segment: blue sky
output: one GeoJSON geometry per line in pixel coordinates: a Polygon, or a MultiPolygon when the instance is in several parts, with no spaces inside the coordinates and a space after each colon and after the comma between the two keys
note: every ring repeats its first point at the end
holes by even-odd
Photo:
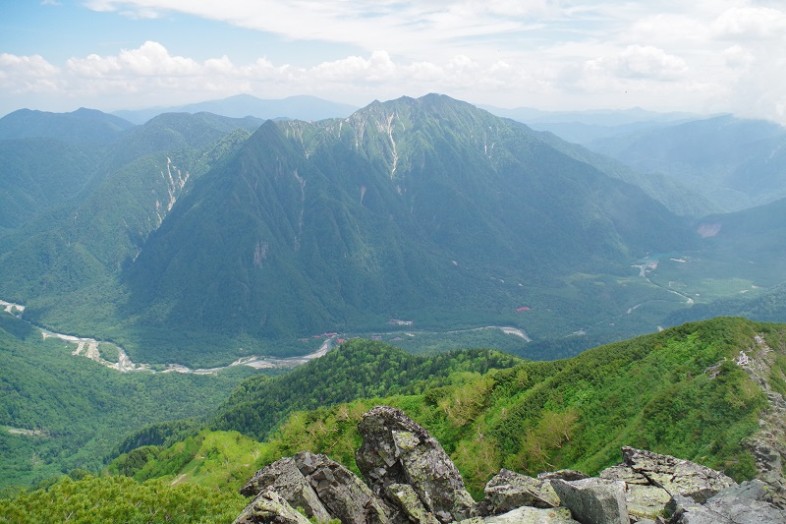
{"type": "Polygon", "coordinates": [[[82,106],[110,110],[182,104],[246,93],[267,99],[306,94],[360,106],[373,100],[440,92],[477,104],[558,110],[642,107],[657,111],[728,112],[786,123],[786,3],[773,0],[622,1],[618,0],[300,0],[294,1],[242,0],[203,1],[191,0],[0,0],[0,115],[22,107],[65,112],[82,106]]]}

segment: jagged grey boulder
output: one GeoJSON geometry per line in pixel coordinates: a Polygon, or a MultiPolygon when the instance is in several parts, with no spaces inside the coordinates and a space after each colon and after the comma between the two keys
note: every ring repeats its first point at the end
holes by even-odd
{"type": "Polygon", "coordinates": [[[580,524],[572,518],[570,511],[566,508],[536,508],[524,506],[502,514],[488,517],[476,517],[462,521],[458,524],[580,524]]]}
{"type": "Polygon", "coordinates": [[[678,494],[692,498],[698,503],[702,503],[719,492],[736,484],[731,478],[719,472],[686,460],[628,447],[622,447],[624,465],[648,479],[651,484],[662,488],[673,496],[678,494]]]}
{"type": "Polygon", "coordinates": [[[664,489],[654,485],[643,475],[624,465],[618,465],[605,469],[599,474],[600,478],[625,482],[626,487],[625,496],[629,516],[638,520],[653,520],[664,514],[671,500],[671,495],[664,489]]]}
{"type": "Polygon", "coordinates": [[[648,519],[653,520],[659,516],[663,515],[671,499],[671,495],[663,489],[651,485],[645,486],[628,484],[626,488],[625,496],[626,500],[626,506],[630,517],[636,518],[637,520],[648,519]]]}
{"type": "Polygon", "coordinates": [[[675,496],[671,508],[675,511],[669,524],[781,524],[786,523],[786,512],[772,504],[772,490],[766,483],[755,480],[730,487],[720,492],[701,505],[692,499],[679,495],[675,496]]]}
{"type": "Polygon", "coordinates": [[[308,519],[297,511],[282,497],[274,491],[270,490],[266,490],[259,494],[243,511],[234,522],[234,524],[311,524],[308,519]]]}
{"type": "Polygon", "coordinates": [[[541,480],[551,480],[558,479],[568,481],[582,480],[591,477],[581,472],[568,469],[559,470],[550,472],[545,472],[538,474],[537,478],[541,480]]]}
{"type": "Polygon", "coordinates": [[[503,468],[500,472],[487,483],[484,489],[485,498],[484,506],[489,514],[501,514],[523,506],[546,508],[556,507],[560,505],[560,500],[549,481],[532,478],[503,468]]]}
{"type": "Polygon", "coordinates": [[[386,498],[398,506],[408,521],[417,524],[439,524],[439,520],[423,506],[422,502],[413,488],[407,484],[392,484],[386,487],[386,498]]]}
{"type": "Polygon", "coordinates": [[[327,521],[331,519],[329,514],[309,482],[301,472],[294,458],[283,458],[258,471],[254,476],[241,490],[242,495],[255,496],[261,492],[270,490],[275,492],[285,499],[291,506],[302,509],[306,515],[321,521],[327,521]]]}
{"type": "Polygon", "coordinates": [[[303,452],[295,455],[294,460],[303,476],[307,479],[322,503],[332,517],[338,519],[344,524],[380,524],[390,522],[390,511],[382,500],[377,497],[364,482],[342,465],[321,454],[317,455],[309,452],[303,452]]]}
{"type": "Polygon", "coordinates": [[[552,485],[563,505],[570,509],[573,518],[584,524],[628,524],[629,520],[625,497],[625,482],[594,478],[589,478],[581,480],[568,482],[560,479],[551,480],[552,485]]]}
{"type": "Polygon", "coordinates": [[[426,509],[442,522],[450,522],[471,517],[475,503],[465,488],[461,475],[440,444],[420,426],[410,419],[400,410],[385,406],[378,406],[365,414],[358,428],[364,442],[356,455],[356,463],[376,494],[385,498],[387,487],[396,484],[407,484],[411,486],[426,509]]]}

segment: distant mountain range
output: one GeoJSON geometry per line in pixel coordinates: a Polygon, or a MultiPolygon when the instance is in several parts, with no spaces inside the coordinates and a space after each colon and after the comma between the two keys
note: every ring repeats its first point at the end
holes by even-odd
{"type": "Polygon", "coordinates": [[[142,124],[159,114],[175,112],[194,113],[207,112],[234,118],[243,118],[249,116],[262,119],[277,119],[281,118],[313,121],[331,118],[342,118],[348,116],[358,108],[310,96],[294,96],[281,99],[262,99],[246,94],[241,94],[223,99],[191,104],[181,106],[115,111],[115,115],[135,124],[142,124]]]}
{"type": "MultiPolygon", "coordinates": [[[[665,177],[693,199],[702,201],[691,214],[698,215],[714,212],[735,211],[768,203],[786,196],[786,128],[769,121],[740,119],[730,115],[700,115],[685,113],[655,113],[636,108],[618,111],[583,111],[547,112],[526,108],[510,109],[488,108],[495,114],[512,118],[539,130],[551,132],[567,141],[580,144],[594,151],[615,159],[649,177],[665,177]]],[[[685,215],[686,206],[672,207],[667,204],[672,210],[685,215]]]]}
{"type": "MultiPolygon", "coordinates": [[[[4,206],[0,214],[0,298],[26,304],[29,319],[61,330],[116,340],[147,361],[196,360],[212,354],[243,356],[250,351],[286,354],[297,351],[297,344],[281,342],[328,331],[364,333],[390,331],[392,319],[412,330],[505,325],[523,329],[537,342],[564,337],[586,337],[587,345],[656,329],[675,311],[736,292],[721,286],[708,287],[707,281],[777,283],[782,273],[774,264],[757,264],[758,271],[737,270],[739,245],[751,259],[780,243],[776,214],[762,212],[753,226],[763,234],[725,236],[746,221],[741,217],[711,216],[712,224],[729,220],[721,235],[708,236],[694,217],[712,208],[667,174],[647,177],[617,161],[444,95],[376,102],[347,116],[311,121],[306,118],[233,118],[205,112],[163,113],[139,125],[89,109],[61,115],[22,110],[0,118],[0,150],[6,170],[0,170],[4,206]]],[[[256,113],[253,99],[236,98],[221,102],[247,115],[256,113]]],[[[311,99],[286,99],[306,110],[311,99]]],[[[777,129],[756,139],[777,139],[777,129]]]]}
{"type": "Polygon", "coordinates": [[[92,109],[81,108],[69,113],[55,113],[26,109],[22,109],[9,114],[0,119],[0,140],[32,138],[47,138],[54,139],[71,144],[104,144],[112,142],[120,132],[132,128],[133,124],[126,120],[92,109]]]}
{"type": "Polygon", "coordinates": [[[655,172],[664,174],[699,192],[724,211],[734,211],[768,203],[786,196],[786,129],[772,122],[739,119],[727,115],[684,122],[596,140],[587,145],[593,150],[617,159],[641,172],[650,173],[655,172]]]}

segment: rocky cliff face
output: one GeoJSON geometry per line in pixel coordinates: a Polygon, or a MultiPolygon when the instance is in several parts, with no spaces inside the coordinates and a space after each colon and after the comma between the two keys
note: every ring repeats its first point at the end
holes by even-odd
{"type": "Polygon", "coordinates": [[[290,458],[284,458],[259,471],[240,492],[254,498],[234,524],[268,523],[305,524],[311,521],[326,522],[334,518],[343,523],[435,524],[457,522],[464,524],[501,524],[505,523],[540,524],[763,524],[786,523],[786,512],[770,486],[758,480],[738,484],[724,474],[685,460],[627,447],[622,449],[623,461],[592,478],[575,471],[551,472],[532,478],[504,469],[486,484],[484,500],[476,503],[465,489],[462,477],[438,442],[398,409],[380,406],[365,414],[358,428],[364,441],[355,458],[366,482],[326,456],[304,452],[290,458]]]}
{"type": "Polygon", "coordinates": [[[768,407],[762,414],[759,422],[760,430],[744,442],[756,458],[757,476],[775,491],[776,502],[781,506],[786,507],[786,480],[783,473],[786,462],[786,427],[783,423],[786,418],[786,398],[773,388],[770,379],[774,374],[774,369],[777,353],[770,348],[762,336],[758,335],[755,338],[755,345],[740,353],[736,361],[763,390],[768,400],[768,407]]]}

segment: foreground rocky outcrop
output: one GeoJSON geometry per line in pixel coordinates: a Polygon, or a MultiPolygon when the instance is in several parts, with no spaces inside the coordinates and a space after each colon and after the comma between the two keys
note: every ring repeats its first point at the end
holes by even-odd
{"type": "Polygon", "coordinates": [[[428,513],[432,514],[441,522],[451,522],[471,517],[475,503],[468,491],[458,470],[440,444],[421,427],[395,408],[380,405],[364,415],[358,429],[363,438],[363,443],[356,455],[357,465],[377,495],[400,507],[410,519],[412,511],[421,512],[420,504],[428,513]],[[408,491],[404,486],[410,486],[416,497],[408,496],[403,498],[396,494],[408,491]],[[407,503],[410,499],[420,505],[414,508],[407,503]]]}
{"type": "Polygon", "coordinates": [[[364,441],[355,458],[365,482],[343,466],[322,455],[305,452],[282,459],[260,470],[241,490],[242,494],[255,497],[235,522],[239,524],[265,523],[295,524],[336,519],[343,523],[442,524],[453,522],[468,524],[759,524],[786,523],[786,513],[768,485],[759,481],[738,484],[724,474],[688,461],[628,447],[622,449],[623,461],[591,479],[579,472],[565,470],[543,474],[533,478],[504,469],[489,481],[484,490],[484,500],[476,503],[466,490],[462,477],[439,443],[421,427],[397,409],[380,405],[364,415],[358,428],[364,441]]]}

